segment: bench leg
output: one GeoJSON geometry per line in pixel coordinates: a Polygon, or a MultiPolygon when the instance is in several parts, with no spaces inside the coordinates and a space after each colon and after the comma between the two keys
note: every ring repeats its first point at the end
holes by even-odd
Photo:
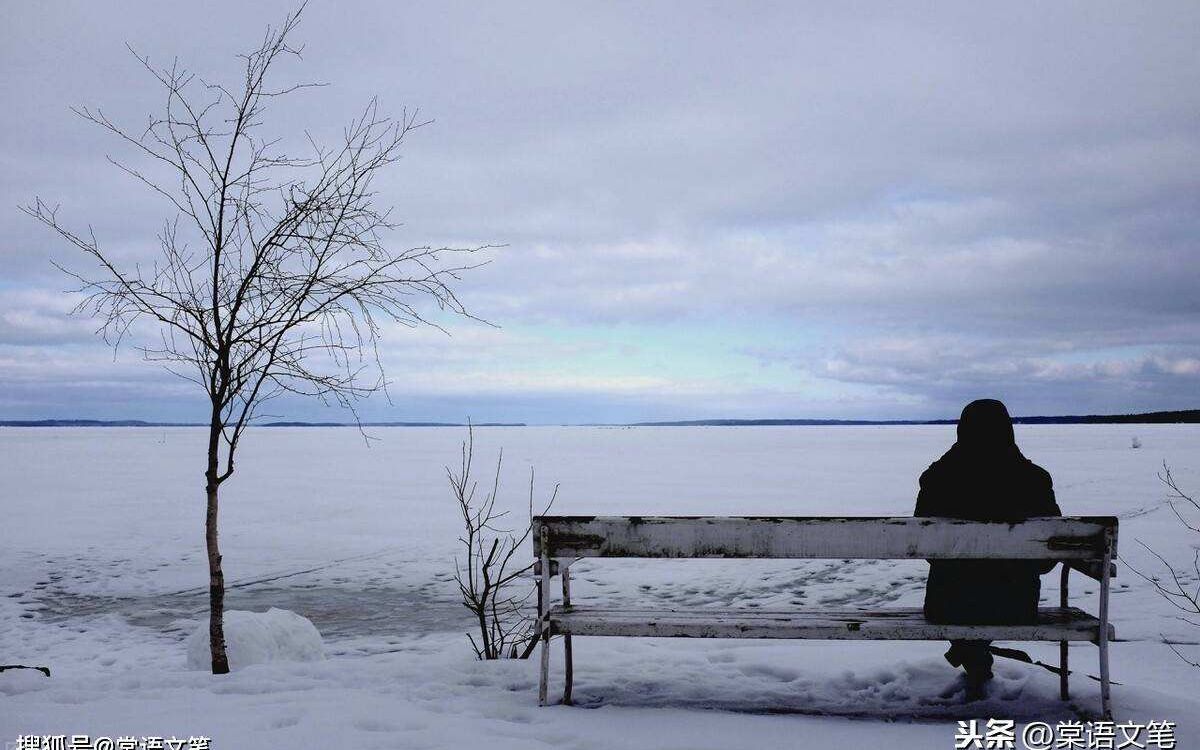
{"type": "MultiPolygon", "coordinates": [[[[1064,701],[1069,700],[1069,674],[1068,641],[1060,641],[1060,699],[1064,701]]],[[[1070,566],[1063,562],[1061,566],[1060,589],[1060,606],[1064,608],[1068,607],[1069,591],[1069,580],[1070,566]]]]}
{"type": "Polygon", "coordinates": [[[573,674],[572,643],[570,635],[563,636],[565,663],[565,669],[563,699],[563,704],[567,705],[571,705],[572,701],[573,674]]]}
{"type": "Polygon", "coordinates": [[[538,575],[538,602],[539,616],[537,625],[541,642],[538,706],[547,705],[549,662],[550,632],[548,620],[551,598],[550,582],[552,571],[551,561],[548,555],[548,529],[543,525],[538,530],[538,538],[541,550],[538,575]]]}
{"type": "Polygon", "coordinates": [[[1105,638],[1100,646],[1100,672],[1102,709],[1104,718],[1111,720],[1113,715],[1112,708],[1109,669],[1108,649],[1107,638],[1105,638]]]}
{"type": "MultiPolygon", "coordinates": [[[[563,705],[571,705],[572,701],[573,673],[573,661],[572,638],[570,634],[565,634],[563,638],[564,648],[564,665],[565,669],[563,697],[563,705]]],[[[564,606],[569,606],[571,602],[570,591],[570,579],[569,564],[563,564],[561,570],[561,575],[563,599],[564,606]]]]}
{"type": "Polygon", "coordinates": [[[1069,690],[1068,641],[1060,641],[1060,699],[1066,701],[1070,699],[1069,690]]]}
{"type": "Polygon", "coordinates": [[[538,706],[545,706],[547,703],[548,685],[549,661],[549,643],[550,639],[547,633],[543,631],[541,637],[540,670],[538,706]]]}
{"type": "MultiPolygon", "coordinates": [[[[1111,719],[1113,715],[1112,709],[1111,696],[1109,662],[1109,596],[1111,569],[1111,554],[1107,549],[1102,559],[1102,565],[1099,607],[1100,633],[1098,640],[1102,708],[1104,719],[1111,719]]],[[[1111,550],[1111,541],[1108,546],[1111,550]]]]}

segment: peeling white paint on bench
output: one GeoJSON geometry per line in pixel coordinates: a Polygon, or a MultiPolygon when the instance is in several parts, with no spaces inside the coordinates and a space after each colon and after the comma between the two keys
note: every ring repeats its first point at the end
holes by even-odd
{"type": "MultiPolygon", "coordinates": [[[[867,640],[941,640],[964,639],[1021,641],[1095,641],[1101,624],[1097,618],[1077,608],[1046,608],[1039,611],[1037,623],[1022,625],[954,625],[928,622],[919,608],[898,608],[882,610],[763,611],[697,608],[688,610],[558,606],[550,609],[548,616],[551,635],[718,638],[867,640]]],[[[1115,637],[1115,630],[1109,625],[1109,638],[1115,637]]]]}
{"type": "Polygon", "coordinates": [[[1118,521],[1113,517],[1048,517],[1009,522],[981,522],[942,518],[878,517],[668,517],[537,516],[532,522],[539,591],[539,634],[542,640],[539,704],[546,704],[550,636],[563,636],[567,663],[564,703],[571,702],[571,639],[573,635],[655,637],[828,639],[837,640],[959,640],[963,639],[1060,642],[1060,691],[1064,700],[1068,698],[1067,641],[1094,641],[1099,647],[1102,708],[1105,716],[1111,716],[1108,640],[1116,636],[1108,617],[1110,579],[1114,574],[1118,521]],[[571,562],[584,557],[670,558],[910,559],[1018,559],[1062,561],[1061,607],[1039,609],[1037,622],[1025,625],[953,625],[928,622],[917,609],[788,611],[735,610],[701,607],[685,610],[570,605],[569,582],[571,562]],[[1072,568],[1100,582],[1098,617],[1067,605],[1067,583],[1072,568]],[[555,575],[563,575],[563,606],[552,606],[550,580],[555,575]]]}
{"type": "Polygon", "coordinates": [[[1036,518],[1013,522],[981,522],[936,518],[886,517],[547,517],[534,518],[535,526],[546,525],[550,558],[603,557],[888,559],[1019,559],[1098,560],[1102,554],[1109,533],[1116,525],[1116,518],[1036,518]]]}

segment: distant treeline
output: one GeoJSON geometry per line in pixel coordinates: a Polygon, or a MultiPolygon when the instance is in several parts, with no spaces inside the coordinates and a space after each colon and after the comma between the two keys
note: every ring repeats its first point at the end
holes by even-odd
{"type": "MultiPolygon", "coordinates": [[[[360,426],[369,427],[466,427],[468,423],[438,422],[362,422],[360,426]]],[[[356,423],[332,422],[276,421],[260,424],[256,426],[271,427],[335,427],[358,426],[356,423]]],[[[475,427],[521,427],[528,426],[524,423],[484,422],[471,424],[475,427]]]]}
{"type": "MultiPolygon", "coordinates": [[[[15,427],[207,427],[207,424],[187,422],[152,422],[140,420],[98,420],[76,419],[47,419],[45,420],[0,420],[0,426],[15,427]]],[[[466,427],[468,423],[434,422],[362,422],[362,427],[466,427]]],[[[327,422],[275,421],[255,425],[262,427],[355,427],[361,425],[351,422],[327,422]]],[[[524,427],[525,423],[484,422],[472,424],[476,427],[524,427]]]]}
{"type": "Polygon", "coordinates": [[[79,419],[45,419],[43,420],[0,420],[0,426],[17,427],[145,427],[188,426],[201,426],[197,423],[182,423],[150,422],[139,420],[101,420],[79,419]]]}
{"type": "MultiPolygon", "coordinates": [[[[905,425],[952,425],[957,423],[957,419],[925,420],[848,420],[826,419],[714,419],[706,420],[647,422],[637,423],[633,426],[826,426],[833,425],[856,426],[905,425]]],[[[1166,411],[1132,414],[1102,415],[1021,416],[1012,418],[1015,423],[1024,424],[1143,424],[1200,423],[1200,409],[1193,410],[1166,411]]]]}
{"type": "MultiPolygon", "coordinates": [[[[828,419],[710,419],[703,420],[665,421],[597,426],[838,426],[921,425],[950,425],[958,423],[956,419],[929,420],[850,420],[828,419]]],[[[1021,424],[1143,424],[1200,423],[1200,409],[1165,411],[1132,414],[1102,415],[1020,416],[1012,421],[1021,424]]],[[[132,420],[47,419],[43,420],[0,420],[0,426],[13,427],[185,427],[208,426],[199,423],[132,420]]],[[[363,427],[466,427],[467,423],[443,422],[393,422],[362,422],[363,427]]],[[[257,425],[264,427],[348,427],[359,426],[352,422],[275,421],[257,425]]],[[[527,423],[485,422],[472,425],[478,427],[526,427],[527,423]]]]}

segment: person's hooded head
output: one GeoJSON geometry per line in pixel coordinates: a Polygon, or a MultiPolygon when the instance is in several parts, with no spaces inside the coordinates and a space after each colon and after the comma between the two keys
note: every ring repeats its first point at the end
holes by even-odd
{"type": "Polygon", "coordinates": [[[1005,406],[1001,401],[993,399],[981,399],[970,402],[962,411],[957,427],[957,443],[961,450],[976,456],[1008,456],[1017,450],[1012,420],[1005,406]]]}

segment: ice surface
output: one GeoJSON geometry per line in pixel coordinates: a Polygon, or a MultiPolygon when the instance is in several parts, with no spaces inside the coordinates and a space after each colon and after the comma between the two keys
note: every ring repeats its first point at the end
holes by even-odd
{"type": "MultiPolygon", "coordinates": [[[[224,630],[230,670],[241,669],[251,665],[282,661],[308,662],[324,659],[324,646],[319,632],[309,619],[290,611],[270,607],[266,612],[226,611],[224,617],[224,630]]],[[[209,621],[206,617],[187,640],[187,664],[190,669],[211,670],[209,621]]]]}
{"type": "MultiPolygon", "coordinates": [[[[186,637],[204,625],[207,592],[203,532],[203,431],[198,429],[0,429],[0,479],[6,523],[0,527],[0,663],[48,664],[54,677],[0,675],[0,743],[22,733],[207,734],[217,747],[463,747],[488,737],[488,747],[644,748],[841,747],[950,748],[956,719],[988,716],[1055,721],[1089,715],[1098,709],[1095,646],[1072,645],[1073,700],[1058,702],[1056,676],[1028,665],[1001,661],[995,686],[985,701],[964,705],[959,677],[941,658],[944,644],[577,639],[575,707],[536,708],[536,661],[483,664],[473,661],[452,575],[459,525],[442,467],[457,460],[462,429],[378,429],[369,448],[354,429],[260,429],[247,435],[238,471],[223,490],[221,523],[230,610],[289,609],[310,620],[324,639],[325,661],[265,663],[218,678],[188,667],[186,637]]],[[[477,469],[485,473],[500,446],[506,449],[501,505],[523,516],[530,466],[536,466],[539,498],[561,482],[557,513],[899,515],[911,513],[919,472],[953,442],[953,426],[922,427],[596,428],[489,428],[476,430],[477,469]]],[[[1181,748],[1200,747],[1200,673],[1180,661],[1161,639],[1195,643],[1197,634],[1128,567],[1154,572],[1155,560],[1137,541],[1189,565],[1194,539],[1182,532],[1156,474],[1167,460],[1181,486],[1200,490],[1200,425],[1138,425],[1141,449],[1132,450],[1130,426],[1017,426],[1023,452],[1050,471],[1064,513],[1120,516],[1121,554],[1111,609],[1120,640],[1112,646],[1115,706],[1119,720],[1178,720],[1181,748]]],[[[917,606],[928,566],[910,561],[610,561],[577,563],[572,594],[579,600],[691,607],[917,606]]],[[[1075,575],[1071,603],[1095,612],[1096,585],[1075,575]]],[[[1044,662],[1057,660],[1054,644],[1016,644],[1044,662]]],[[[1043,597],[1057,602],[1057,575],[1043,578],[1043,597]]],[[[561,649],[554,644],[555,689],[561,676],[561,649]]]]}

